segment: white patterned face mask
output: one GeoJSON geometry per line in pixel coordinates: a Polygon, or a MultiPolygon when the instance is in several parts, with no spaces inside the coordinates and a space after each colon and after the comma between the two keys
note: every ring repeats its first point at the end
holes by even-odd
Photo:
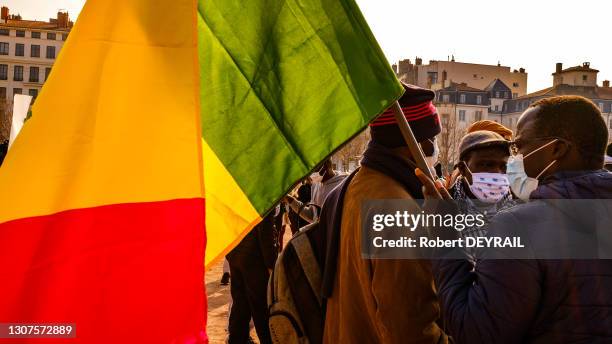
{"type": "Polygon", "coordinates": [[[471,172],[472,179],[472,183],[467,185],[474,196],[482,202],[494,204],[500,201],[510,193],[510,183],[507,175],[500,173],[490,173],[486,172],[478,173],[472,173],[466,165],[466,169],[471,172]]]}

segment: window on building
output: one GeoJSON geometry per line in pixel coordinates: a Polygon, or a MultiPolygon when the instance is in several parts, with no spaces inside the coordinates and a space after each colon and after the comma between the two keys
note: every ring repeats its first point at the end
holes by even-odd
{"type": "Polygon", "coordinates": [[[40,45],[31,45],[31,57],[40,57],[40,45]]]}
{"type": "Polygon", "coordinates": [[[476,99],[477,104],[480,105],[482,104],[482,96],[480,95],[478,95],[476,99]]]}
{"type": "Polygon", "coordinates": [[[22,89],[20,88],[13,88],[13,96],[17,94],[22,94],[22,89]]]}
{"type": "Polygon", "coordinates": [[[5,100],[6,100],[7,96],[7,91],[6,87],[0,87],[0,99],[5,100]]]}
{"type": "Polygon", "coordinates": [[[497,91],[495,93],[495,98],[500,98],[500,93],[501,92],[497,91]]]}
{"type": "Polygon", "coordinates": [[[5,36],[9,36],[10,34],[10,30],[8,29],[0,29],[0,35],[5,36]]]}
{"type": "Polygon", "coordinates": [[[24,56],[25,47],[24,44],[18,43],[15,46],[15,56],[24,56]]]}
{"type": "Polygon", "coordinates": [[[513,93],[512,96],[513,99],[518,98],[518,93],[513,93]]]}
{"type": "Polygon", "coordinates": [[[587,75],[583,75],[582,78],[583,81],[587,81],[588,80],[588,76],[587,75]]]}
{"type": "Polygon", "coordinates": [[[16,30],[16,37],[25,37],[25,31],[23,30],[16,30]]]}
{"type": "Polygon", "coordinates": [[[8,78],[8,65],[6,64],[0,64],[0,80],[7,80],[8,78]]]}
{"type": "Polygon", "coordinates": [[[495,105],[494,108],[496,112],[499,111],[499,105],[495,105]]]}
{"type": "Polygon", "coordinates": [[[465,103],[466,101],[466,96],[465,94],[461,94],[460,97],[460,103],[465,103]]]}
{"type": "Polygon", "coordinates": [[[46,38],[47,36],[47,40],[56,40],[56,33],[52,33],[51,32],[47,33],[46,38]]]}
{"type": "Polygon", "coordinates": [[[39,67],[30,67],[29,82],[39,82],[39,67]]]}
{"type": "Polygon", "coordinates": [[[428,81],[433,85],[438,83],[438,73],[436,72],[427,72],[428,81]]]}
{"type": "Polygon", "coordinates": [[[598,103],[599,108],[602,113],[604,112],[604,103],[600,103],[602,102],[598,103]]]}
{"type": "Polygon", "coordinates": [[[52,68],[49,67],[45,68],[45,81],[47,80],[50,74],[51,70],[51,69],[52,68]]]}
{"type": "Polygon", "coordinates": [[[483,112],[481,111],[475,111],[475,121],[479,121],[482,120],[483,114],[483,112]]]}
{"type": "Polygon", "coordinates": [[[519,83],[518,82],[514,82],[513,85],[513,87],[519,87],[519,83]]]}
{"type": "Polygon", "coordinates": [[[464,122],[466,121],[466,111],[464,110],[459,110],[459,121],[464,122]]]}
{"type": "Polygon", "coordinates": [[[29,89],[29,95],[33,97],[35,100],[38,94],[38,89],[29,89]]]}
{"type": "Polygon", "coordinates": [[[444,94],[446,95],[443,95],[443,101],[444,103],[448,103],[450,102],[450,98],[448,94],[444,94]]]}
{"type": "Polygon", "coordinates": [[[33,31],[31,33],[31,38],[40,39],[41,37],[41,32],[33,31]]]}
{"type": "Polygon", "coordinates": [[[0,42],[0,55],[9,55],[9,43],[5,42],[0,42]]]}
{"type": "Polygon", "coordinates": [[[46,58],[49,59],[54,59],[55,57],[55,46],[47,46],[46,49],[46,58]]]}
{"type": "Polygon", "coordinates": [[[16,81],[23,81],[23,76],[24,68],[25,67],[16,65],[15,67],[14,65],[14,76],[13,80],[16,81]]]}
{"type": "Polygon", "coordinates": [[[65,33],[63,34],[62,35],[62,41],[66,41],[68,36],[69,35],[65,33]]]}

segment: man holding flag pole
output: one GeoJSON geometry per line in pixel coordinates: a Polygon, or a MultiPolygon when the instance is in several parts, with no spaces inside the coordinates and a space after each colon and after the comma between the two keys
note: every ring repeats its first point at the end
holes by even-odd
{"type": "Polygon", "coordinates": [[[402,95],[402,89],[354,1],[333,2],[321,0],[289,1],[161,0],[88,0],[33,108],[33,112],[0,168],[0,268],[3,272],[0,303],[0,323],[22,322],[26,324],[73,323],[77,343],[207,343],[204,269],[234,248],[271,208],[297,182],[402,95]]]}

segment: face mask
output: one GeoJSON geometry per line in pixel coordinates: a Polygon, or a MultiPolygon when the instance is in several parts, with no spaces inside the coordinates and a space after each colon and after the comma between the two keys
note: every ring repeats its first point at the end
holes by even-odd
{"type": "Polygon", "coordinates": [[[531,193],[537,189],[539,182],[538,178],[548,170],[557,160],[552,161],[549,165],[534,178],[528,176],[525,171],[524,166],[524,159],[536,152],[557,141],[555,138],[554,140],[542,146],[523,157],[523,154],[518,154],[509,158],[507,165],[507,173],[510,184],[510,187],[514,194],[520,199],[524,201],[528,201],[531,193]]]}
{"type": "Polygon", "coordinates": [[[434,150],[431,156],[425,156],[425,160],[432,174],[432,175],[436,176],[435,166],[437,165],[439,157],[440,152],[439,147],[437,143],[437,140],[434,138],[433,140],[429,140],[432,142],[434,150]]]}
{"type": "MultiPolygon", "coordinates": [[[[500,201],[509,193],[510,189],[509,185],[510,183],[507,175],[499,173],[473,173],[470,171],[472,178],[472,184],[468,185],[471,192],[476,198],[485,203],[496,203],[500,201]]],[[[469,170],[466,164],[466,168],[469,170]]]]}

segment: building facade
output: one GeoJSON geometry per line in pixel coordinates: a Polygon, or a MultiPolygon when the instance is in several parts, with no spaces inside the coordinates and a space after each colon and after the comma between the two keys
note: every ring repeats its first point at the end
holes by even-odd
{"type": "Polygon", "coordinates": [[[488,119],[501,123],[502,119],[501,118],[503,110],[503,105],[505,101],[512,99],[512,92],[511,88],[507,86],[504,82],[499,79],[496,79],[483,90],[487,92],[490,102],[488,119]]]}
{"type": "Polygon", "coordinates": [[[499,65],[489,65],[457,62],[453,59],[449,61],[439,61],[435,60],[429,61],[429,64],[424,65],[421,58],[416,58],[414,65],[409,59],[401,61],[393,67],[400,80],[408,83],[435,90],[439,90],[448,87],[453,83],[465,83],[467,86],[482,90],[489,86],[494,80],[499,79],[511,89],[511,97],[516,98],[527,94],[527,83],[528,75],[523,67],[515,71],[508,67],[499,65]]]}
{"type": "Polygon", "coordinates": [[[576,95],[585,97],[593,101],[599,108],[608,128],[609,136],[609,140],[612,140],[612,89],[608,80],[604,81],[601,86],[598,86],[597,76],[599,71],[590,67],[590,63],[586,62],[579,66],[563,69],[561,63],[557,63],[555,71],[552,75],[553,77],[553,86],[536,92],[531,93],[515,99],[505,100],[501,117],[501,123],[515,131],[518,119],[523,112],[532,104],[538,100],[554,96],[567,95],[576,95]]]}
{"type": "Polygon", "coordinates": [[[452,82],[450,86],[436,91],[436,99],[435,103],[442,120],[456,121],[458,127],[465,128],[474,122],[481,120],[488,119],[489,115],[489,111],[490,101],[488,92],[484,90],[471,87],[464,83],[458,84],[452,82]]]}
{"type": "Polygon", "coordinates": [[[438,145],[440,148],[440,153],[439,160],[445,172],[451,171],[459,153],[458,144],[460,140],[465,134],[468,126],[476,121],[488,119],[491,100],[488,91],[471,87],[464,83],[456,83],[452,82],[449,86],[436,91],[436,95],[435,104],[441,119],[442,131],[438,138],[438,145]]]}
{"type": "Polygon", "coordinates": [[[24,20],[18,15],[10,15],[8,7],[2,7],[0,13],[0,102],[4,101],[10,106],[15,94],[28,94],[36,97],[51,72],[52,67],[66,39],[73,24],[69,19],[68,12],[58,12],[56,18],[52,18],[48,22],[40,21],[24,20]]]}

